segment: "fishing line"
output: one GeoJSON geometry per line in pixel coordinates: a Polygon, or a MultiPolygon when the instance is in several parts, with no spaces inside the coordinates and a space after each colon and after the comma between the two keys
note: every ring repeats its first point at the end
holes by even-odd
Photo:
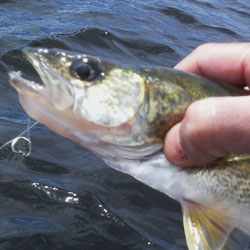
{"type": "Polygon", "coordinates": [[[30,125],[30,117],[28,117],[27,124],[27,128],[17,136],[9,141],[3,144],[0,148],[0,150],[1,150],[9,144],[11,144],[11,148],[14,153],[17,153],[22,155],[26,157],[29,156],[31,152],[31,148],[32,144],[30,138],[30,131],[34,126],[38,124],[38,122],[37,121],[30,125]],[[23,140],[28,143],[28,148],[27,152],[21,149],[16,149],[16,147],[17,143],[21,140],[23,140]],[[23,135],[27,134],[26,135],[26,136],[23,135]]]}

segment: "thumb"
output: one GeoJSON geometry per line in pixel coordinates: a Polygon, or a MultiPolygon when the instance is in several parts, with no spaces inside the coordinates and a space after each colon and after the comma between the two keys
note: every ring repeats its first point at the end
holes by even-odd
{"type": "Polygon", "coordinates": [[[168,160],[177,165],[184,166],[192,166],[203,165],[216,159],[233,153],[236,154],[250,154],[250,96],[245,96],[243,97],[213,97],[194,102],[189,107],[186,111],[184,119],[170,130],[166,136],[164,146],[164,151],[168,160]]]}

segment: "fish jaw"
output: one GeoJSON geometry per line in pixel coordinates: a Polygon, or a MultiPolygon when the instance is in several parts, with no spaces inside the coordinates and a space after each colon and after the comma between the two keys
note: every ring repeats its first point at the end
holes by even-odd
{"type": "Polygon", "coordinates": [[[35,68],[43,82],[42,84],[23,78],[21,72],[9,72],[9,80],[12,86],[17,90],[20,102],[27,113],[34,119],[44,124],[57,133],[61,135],[69,138],[77,142],[77,138],[70,133],[70,128],[74,128],[74,124],[76,124],[80,121],[76,121],[74,114],[67,112],[68,108],[72,106],[73,102],[73,97],[72,90],[66,80],[55,73],[50,66],[43,58],[43,54],[46,53],[46,49],[35,49],[29,48],[22,51],[24,55],[33,66],[35,68]],[[62,98],[63,102],[59,100],[62,98]],[[57,81],[60,80],[60,83],[57,81]]]}
{"type": "Polygon", "coordinates": [[[21,72],[10,72],[9,77],[11,85],[17,90],[20,102],[22,106],[29,115],[34,119],[46,125],[56,132],[65,136],[66,128],[63,127],[69,127],[64,125],[63,120],[57,121],[54,119],[58,116],[52,113],[53,107],[50,96],[49,97],[45,86],[35,82],[26,79],[21,76],[21,72]],[[60,122],[60,127],[59,125],[60,122]]]}
{"type": "Polygon", "coordinates": [[[21,94],[24,93],[26,94],[27,93],[31,95],[37,96],[39,99],[39,96],[41,96],[45,97],[45,87],[33,81],[28,80],[23,78],[22,75],[23,74],[19,71],[17,72],[11,71],[13,72],[9,72],[9,77],[11,85],[21,94]]]}

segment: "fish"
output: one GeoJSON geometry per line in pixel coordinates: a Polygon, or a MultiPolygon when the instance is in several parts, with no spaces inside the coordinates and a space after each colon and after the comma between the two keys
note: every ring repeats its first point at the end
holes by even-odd
{"type": "Polygon", "coordinates": [[[189,105],[194,101],[213,96],[232,96],[247,95],[249,92],[237,88],[229,84],[216,82],[191,74],[165,67],[150,67],[123,65],[90,55],[57,49],[37,48],[28,47],[23,49],[24,56],[33,66],[42,80],[42,84],[24,78],[20,71],[9,72],[9,82],[17,91],[20,102],[27,113],[34,119],[44,124],[55,132],[76,142],[100,157],[111,167],[126,174],[180,202],[182,207],[184,228],[188,249],[193,250],[246,249],[249,243],[250,227],[250,155],[231,155],[204,166],[185,168],[178,167],[168,161],[163,152],[163,144],[164,136],[171,127],[182,120],[189,105]]]}

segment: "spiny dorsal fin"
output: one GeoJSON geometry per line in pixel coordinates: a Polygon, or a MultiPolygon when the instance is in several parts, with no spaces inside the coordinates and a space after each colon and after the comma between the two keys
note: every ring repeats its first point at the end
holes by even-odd
{"type": "Polygon", "coordinates": [[[238,231],[231,234],[236,225],[233,219],[223,214],[223,211],[220,211],[200,205],[196,203],[186,201],[182,204],[183,208],[183,219],[185,232],[187,243],[189,250],[220,250],[224,249],[237,250],[243,250],[242,246],[245,245],[245,238],[242,238],[242,234],[238,231]]]}

